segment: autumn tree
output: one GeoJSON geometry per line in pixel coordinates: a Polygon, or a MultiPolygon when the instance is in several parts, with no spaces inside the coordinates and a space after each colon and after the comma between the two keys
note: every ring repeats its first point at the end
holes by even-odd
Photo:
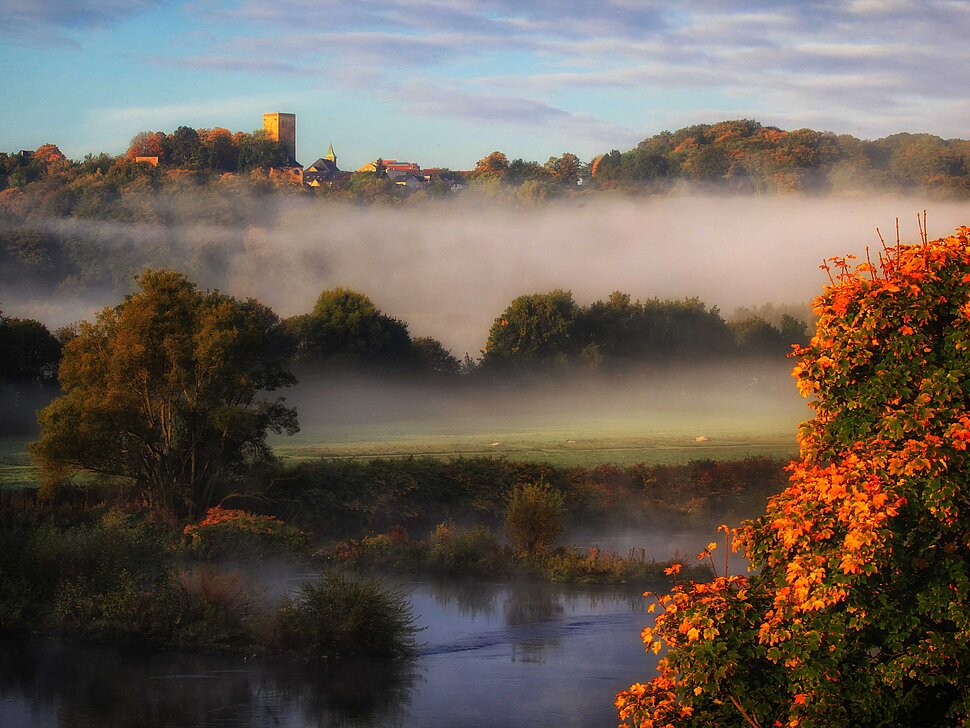
{"type": "Polygon", "coordinates": [[[538,556],[551,548],[564,529],[564,518],[565,510],[563,493],[544,483],[532,483],[516,486],[509,496],[505,519],[505,530],[509,543],[516,551],[533,556],[538,556]]]}
{"type": "Polygon", "coordinates": [[[509,167],[509,162],[507,156],[503,153],[499,151],[494,151],[477,162],[474,173],[489,173],[501,175],[507,171],[509,167]]]}
{"type": "Polygon", "coordinates": [[[559,157],[550,157],[545,166],[558,181],[565,183],[575,183],[581,174],[582,168],[582,164],[578,157],[574,154],[567,152],[559,157]]]}
{"type": "MultiPolygon", "coordinates": [[[[655,624],[642,632],[645,645],[662,656],[654,680],[632,686],[617,697],[620,719],[634,726],[953,726],[970,722],[970,454],[970,231],[961,227],[953,237],[884,249],[876,265],[835,258],[828,267],[833,282],[813,304],[819,326],[794,370],[800,392],[814,398],[815,417],[800,427],[800,459],[791,465],[789,487],[770,500],[764,515],[739,529],[734,544],[743,549],[752,569],[749,576],[728,575],[726,562],[713,582],[679,584],[670,593],[654,597],[655,624]]],[[[714,565],[713,541],[700,557],[714,565]]]]}
{"type": "Polygon", "coordinates": [[[40,146],[33,154],[33,159],[46,167],[62,163],[67,161],[65,156],[56,145],[48,143],[40,146]]]}
{"type": "Polygon", "coordinates": [[[127,150],[125,156],[128,160],[133,160],[137,157],[158,157],[162,161],[168,161],[169,143],[166,135],[162,132],[143,131],[138,133],[133,137],[127,150]]]}
{"type": "Polygon", "coordinates": [[[267,430],[291,435],[298,430],[295,410],[285,407],[282,398],[267,401],[258,395],[295,382],[284,367],[291,350],[277,315],[255,300],[239,301],[215,291],[201,291],[181,274],[161,270],[144,272],[137,280],[139,289],[117,306],[100,311],[94,323],[85,322],[65,347],[58,375],[64,394],[39,413],[42,437],[29,448],[46,486],[52,486],[81,470],[125,479],[141,492],[150,505],[179,516],[198,516],[219,497],[221,490],[256,464],[273,459],[266,441],[267,430]]]}

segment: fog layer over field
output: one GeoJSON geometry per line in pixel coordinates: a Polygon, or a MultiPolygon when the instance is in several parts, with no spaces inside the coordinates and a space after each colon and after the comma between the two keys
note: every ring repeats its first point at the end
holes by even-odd
{"type": "MultiPolygon", "coordinates": [[[[827,280],[817,266],[823,257],[880,249],[875,227],[880,226],[888,242],[894,242],[894,218],[900,216],[903,241],[918,239],[914,213],[929,206],[930,236],[939,238],[967,221],[967,204],[896,198],[845,200],[817,198],[694,197],[615,198],[604,195],[528,207],[465,197],[402,207],[364,206],[276,196],[250,198],[245,218],[261,220],[260,225],[135,225],[67,219],[44,223],[61,236],[81,236],[95,243],[89,255],[106,259],[121,257],[134,273],[147,265],[179,268],[205,287],[216,287],[237,296],[258,298],[285,316],[309,311],[321,290],[342,285],[367,293],[384,312],[408,322],[413,336],[435,336],[457,355],[478,355],[492,321],[516,295],[559,288],[570,289],[579,303],[589,303],[619,289],[639,298],[696,296],[728,315],[739,305],[808,302],[827,280]]],[[[125,281],[115,273],[114,288],[67,280],[54,292],[8,280],[0,282],[0,302],[6,315],[37,318],[52,327],[92,315],[97,308],[117,302],[125,281]]],[[[204,202],[166,197],[157,205],[185,207],[185,220],[205,219],[204,202]]]]}
{"type": "Polygon", "coordinates": [[[298,409],[302,432],[297,440],[348,431],[366,432],[380,426],[407,431],[420,429],[429,434],[496,432],[590,435],[690,435],[691,440],[712,436],[711,428],[720,432],[743,423],[743,429],[750,432],[788,431],[812,413],[798,394],[790,375],[791,363],[783,360],[700,364],[603,374],[581,373],[544,378],[448,382],[404,380],[361,376],[302,374],[299,386],[282,392],[298,409]]]}

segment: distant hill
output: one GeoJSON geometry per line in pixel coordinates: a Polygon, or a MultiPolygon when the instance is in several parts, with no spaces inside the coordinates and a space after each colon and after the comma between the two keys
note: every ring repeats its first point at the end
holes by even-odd
{"type": "Polygon", "coordinates": [[[900,193],[928,190],[945,197],[964,197],[970,194],[970,140],[941,138],[933,135],[902,133],[871,141],[809,129],[787,131],[751,120],[737,120],[686,127],[673,132],[665,131],[641,142],[627,152],[612,151],[593,160],[593,176],[599,187],[645,187],[658,192],[683,184],[723,187],[735,192],[762,193],[810,192],[831,194],[900,193]]]}

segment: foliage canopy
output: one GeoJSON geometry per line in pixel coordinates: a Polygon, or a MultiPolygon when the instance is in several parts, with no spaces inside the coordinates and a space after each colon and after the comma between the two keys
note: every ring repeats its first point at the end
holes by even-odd
{"type": "MultiPolygon", "coordinates": [[[[637,726],[751,725],[756,726],[958,725],[970,720],[970,540],[970,462],[967,455],[970,427],[970,229],[961,227],[953,237],[883,250],[879,267],[833,258],[833,282],[814,303],[819,327],[794,370],[802,394],[815,397],[816,417],[800,427],[801,459],[790,466],[790,486],[770,500],[764,515],[739,529],[734,545],[743,548],[753,571],[750,576],[719,575],[712,583],[686,583],[657,598],[660,613],[642,638],[653,652],[667,650],[651,683],[634,685],[617,697],[620,719],[637,726]]],[[[700,556],[709,558],[713,543],[700,556]]]]}
{"type": "Polygon", "coordinates": [[[39,413],[43,436],[29,448],[49,487],[80,469],[132,480],[152,505],[177,515],[198,515],[210,505],[224,485],[258,463],[273,459],[265,440],[267,430],[292,434],[298,430],[295,410],[285,407],[282,398],[272,401],[258,399],[259,392],[293,384],[296,380],[283,368],[291,349],[278,317],[271,310],[252,299],[241,302],[218,292],[202,292],[182,275],[171,271],[146,271],[137,280],[140,290],[128,296],[118,307],[102,309],[94,323],[82,322],[78,336],[66,345],[58,374],[64,394],[39,413]]]}

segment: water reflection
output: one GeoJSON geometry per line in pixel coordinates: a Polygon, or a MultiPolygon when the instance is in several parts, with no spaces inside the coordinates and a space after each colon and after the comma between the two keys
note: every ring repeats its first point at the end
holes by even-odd
{"type": "Polygon", "coordinates": [[[621,589],[562,587],[545,584],[509,584],[409,582],[403,585],[425,630],[418,658],[408,664],[336,661],[330,665],[313,666],[263,659],[150,651],[120,647],[96,647],[48,639],[0,640],[0,724],[6,728],[89,728],[115,726],[138,728],[288,726],[529,726],[535,725],[580,726],[616,724],[611,700],[618,689],[652,676],[656,657],[645,654],[638,633],[653,617],[644,612],[643,585],[621,589]]]}
{"type": "Polygon", "coordinates": [[[420,678],[413,664],[366,661],[345,662],[311,667],[284,662],[168,652],[158,653],[132,648],[108,648],[43,639],[5,641],[0,646],[0,723],[7,728],[25,726],[130,727],[161,726],[260,726],[281,725],[350,726],[396,723],[409,700],[412,687],[420,678]]]}
{"type": "Polygon", "coordinates": [[[429,590],[438,606],[444,610],[452,610],[464,617],[474,619],[482,617],[487,618],[494,616],[496,610],[497,592],[494,585],[486,582],[469,580],[467,581],[452,581],[430,582],[420,586],[429,590]]]}
{"type": "Polygon", "coordinates": [[[508,626],[526,625],[546,622],[561,616],[564,612],[561,592],[551,590],[546,584],[531,584],[509,592],[504,602],[504,610],[505,621],[508,626]]]}

